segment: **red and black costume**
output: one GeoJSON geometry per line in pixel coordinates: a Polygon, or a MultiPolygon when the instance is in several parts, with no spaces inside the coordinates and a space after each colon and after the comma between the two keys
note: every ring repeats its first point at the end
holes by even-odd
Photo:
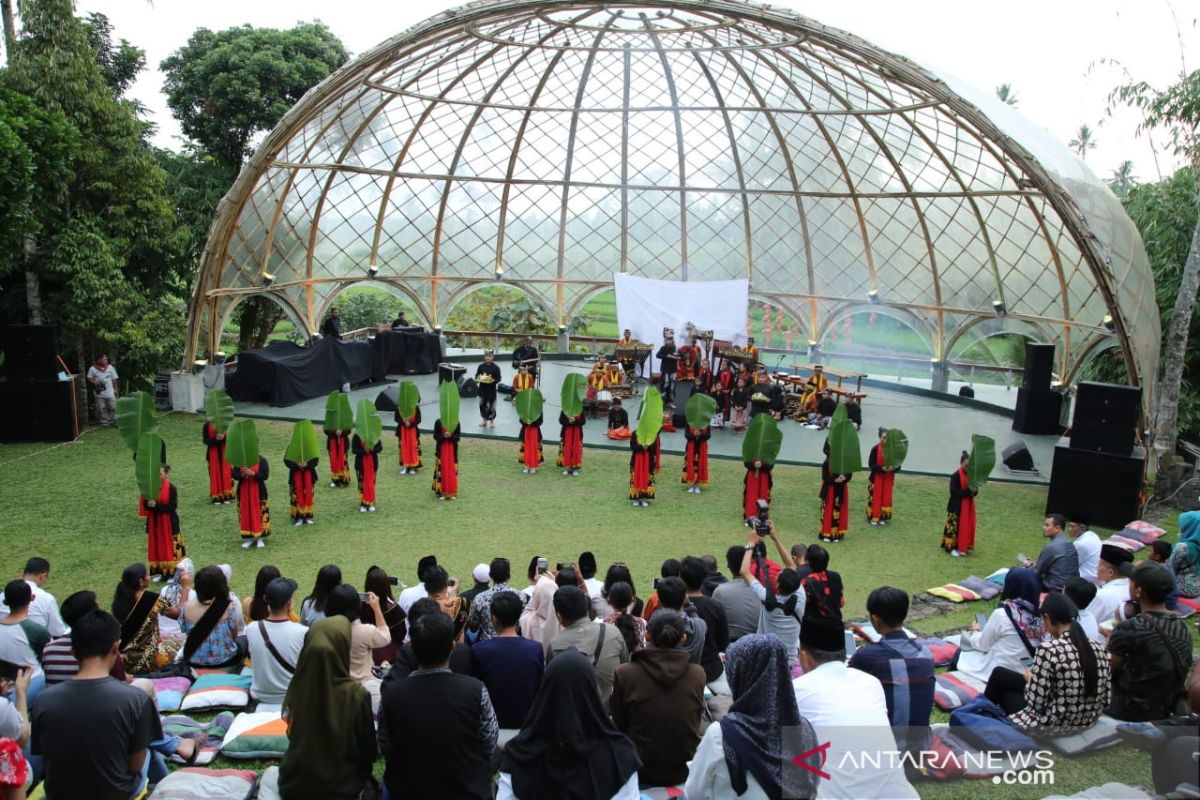
{"type": "Polygon", "coordinates": [[[560,412],[559,421],[561,427],[560,444],[556,463],[559,468],[566,470],[579,470],[582,465],[582,429],[585,424],[585,419],[582,413],[574,417],[568,417],[564,412],[560,412]]]}
{"type": "Polygon", "coordinates": [[[458,495],[458,446],[461,434],[461,425],[457,426],[451,433],[447,434],[440,419],[434,423],[433,432],[435,443],[435,469],[431,488],[441,498],[452,499],[458,495]]]}
{"type": "Polygon", "coordinates": [[[399,441],[399,455],[401,468],[414,471],[422,467],[419,427],[421,420],[420,406],[416,406],[413,415],[407,418],[403,417],[399,409],[394,412],[394,419],[397,424],[396,435],[399,441]]]}
{"type": "Polygon", "coordinates": [[[723,417],[727,422],[731,416],[731,398],[736,383],[734,374],[728,363],[724,362],[715,377],[712,389],[723,417]]]}
{"type": "Polygon", "coordinates": [[[711,436],[711,426],[698,430],[688,425],[685,431],[686,446],[682,482],[687,485],[695,487],[705,487],[709,484],[708,465],[708,442],[711,436]]]}
{"type": "Polygon", "coordinates": [[[314,458],[303,464],[285,458],[284,462],[289,470],[290,515],[293,523],[310,523],[313,518],[315,501],[314,488],[318,479],[316,467],[319,462],[319,458],[314,458]]]}
{"type": "Polygon", "coordinates": [[[256,539],[270,535],[270,524],[267,482],[269,475],[269,466],[265,458],[260,455],[257,466],[248,469],[249,475],[243,475],[243,470],[239,469],[235,470],[234,476],[237,481],[237,493],[241,537],[245,539],[256,539]]]}
{"type": "Polygon", "coordinates": [[[976,528],[976,504],[974,498],[977,492],[970,488],[968,477],[964,468],[960,469],[950,476],[949,485],[950,494],[947,509],[947,517],[943,533],[942,548],[949,552],[956,549],[961,553],[966,553],[974,548],[976,528]]]}
{"type": "Polygon", "coordinates": [[[848,482],[853,478],[851,474],[840,475],[832,472],[828,455],[822,465],[822,483],[820,492],[822,520],[820,538],[824,541],[840,541],[848,530],[849,518],[849,503],[848,482]],[[842,482],[837,481],[838,476],[844,478],[842,482]]]}
{"type": "Polygon", "coordinates": [[[348,455],[350,448],[350,438],[348,432],[342,431],[340,434],[326,428],[325,433],[327,437],[327,452],[329,456],[331,487],[341,487],[349,485],[351,476],[349,468],[348,455]]]}
{"type": "Polygon", "coordinates": [[[534,421],[521,423],[521,432],[519,438],[520,446],[518,460],[526,469],[537,469],[544,461],[541,426],[543,422],[543,416],[539,415],[534,421]]]}
{"type": "Polygon", "coordinates": [[[376,476],[378,471],[379,461],[378,455],[382,450],[382,441],[377,441],[369,451],[360,437],[356,432],[352,440],[352,451],[355,457],[355,470],[360,498],[360,505],[365,508],[370,508],[375,505],[376,495],[376,476]]]}
{"type": "Polygon", "coordinates": [[[232,477],[232,469],[225,457],[225,440],[223,436],[219,439],[212,422],[206,421],[203,426],[202,437],[207,449],[206,456],[210,486],[210,498],[213,505],[231,502],[235,496],[232,477]]]}
{"type": "Polygon", "coordinates": [[[654,498],[655,494],[653,460],[658,441],[658,436],[653,444],[643,445],[639,443],[636,430],[630,438],[631,455],[630,464],[630,480],[629,499],[636,501],[646,501],[654,498]]]}
{"type": "Polygon", "coordinates": [[[884,468],[883,442],[880,442],[870,450],[868,458],[869,474],[867,488],[868,492],[867,515],[868,521],[877,523],[891,520],[894,482],[895,475],[893,471],[884,468]]]}
{"type": "MultiPolygon", "coordinates": [[[[144,518],[148,516],[148,508],[145,504],[145,499],[139,495],[138,499],[137,510],[138,516],[144,518]]],[[[161,444],[161,457],[160,464],[167,464],[166,449],[166,444],[164,439],[161,444]]],[[[137,459],[137,453],[135,449],[132,456],[135,463],[137,459]]]]}
{"type": "Polygon", "coordinates": [[[746,473],[744,481],[743,504],[743,519],[749,519],[758,516],[758,500],[762,499],[770,503],[773,483],[772,473],[773,465],[764,463],[759,467],[755,467],[753,462],[744,462],[746,473]]]}
{"type": "Polygon", "coordinates": [[[148,559],[150,571],[168,577],[173,575],[177,563],[185,557],[186,553],[177,512],[177,489],[168,479],[163,478],[153,507],[147,507],[146,525],[148,548],[148,559]]]}

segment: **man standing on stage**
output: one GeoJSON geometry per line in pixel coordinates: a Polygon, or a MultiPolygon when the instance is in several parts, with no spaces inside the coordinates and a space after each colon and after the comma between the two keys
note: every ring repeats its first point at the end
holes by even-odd
{"type": "Polygon", "coordinates": [[[673,336],[666,336],[662,345],[657,352],[655,357],[660,361],[660,389],[664,402],[671,402],[673,398],[673,392],[678,362],[678,357],[673,336]]]}
{"type": "Polygon", "coordinates": [[[337,340],[341,340],[340,321],[340,310],[336,307],[331,309],[330,315],[323,324],[321,331],[323,336],[337,340]]]}
{"type": "Polygon", "coordinates": [[[116,383],[118,379],[117,371],[109,362],[107,354],[101,354],[87,372],[86,379],[92,386],[97,408],[100,426],[110,426],[116,423],[116,409],[115,400],[117,396],[116,383]]]}
{"type": "Polygon", "coordinates": [[[477,369],[475,377],[479,393],[480,427],[495,428],[497,389],[501,379],[500,368],[494,363],[494,350],[488,349],[484,355],[484,360],[477,369]]]}
{"type": "Polygon", "coordinates": [[[518,371],[523,365],[528,367],[530,374],[536,376],[539,357],[538,351],[533,345],[532,337],[526,335],[523,339],[521,344],[513,351],[512,358],[512,367],[514,371],[518,371]]]}

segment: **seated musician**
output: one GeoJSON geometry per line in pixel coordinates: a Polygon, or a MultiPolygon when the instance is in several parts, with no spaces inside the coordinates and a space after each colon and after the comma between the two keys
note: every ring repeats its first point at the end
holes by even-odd
{"type": "Polygon", "coordinates": [[[512,358],[512,366],[515,371],[524,363],[528,365],[530,374],[536,377],[539,354],[538,350],[534,347],[532,337],[526,335],[523,339],[521,344],[513,351],[512,358]]]}
{"type": "Polygon", "coordinates": [[[837,406],[837,402],[830,390],[826,388],[820,394],[815,407],[814,411],[809,413],[809,424],[822,429],[827,428],[830,423],[833,414],[837,406]]]}
{"type": "Polygon", "coordinates": [[[701,360],[696,377],[696,386],[695,391],[707,394],[711,393],[713,382],[713,376],[709,365],[707,361],[701,360]]]}
{"type": "Polygon", "coordinates": [[[818,396],[828,388],[828,382],[823,373],[823,366],[819,364],[814,366],[813,372],[803,385],[801,393],[801,410],[808,413],[816,411],[818,396]]]}
{"type": "Polygon", "coordinates": [[[634,338],[630,329],[624,329],[622,337],[618,341],[618,347],[628,347],[638,343],[638,341],[634,338]]]}
{"type": "Polygon", "coordinates": [[[591,371],[587,377],[587,384],[586,399],[595,401],[597,393],[605,389],[606,383],[606,371],[607,371],[605,359],[602,355],[597,360],[591,371]]]}
{"type": "Polygon", "coordinates": [[[695,380],[701,358],[701,352],[697,339],[693,337],[690,343],[679,349],[676,379],[680,381],[686,381],[695,380]]]}
{"type": "Polygon", "coordinates": [[[535,375],[531,369],[533,365],[526,363],[521,363],[516,374],[513,379],[513,387],[514,395],[524,390],[534,388],[536,379],[535,375]]]}
{"type": "Polygon", "coordinates": [[[629,420],[628,413],[623,409],[621,401],[618,397],[612,401],[608,416],[608,430],[621,429],[628,429],[629,425],[629,420]]]}
{"type": "Polygon", "coordinates": [[[605,381],[606,387],[611,389],[613,387],[622,385],[624,381],[624,377],[621,366],[615,359],[608,362],[605,373],[605,381]]]}
{"type": "Polygon", "coordinates": [[[756,341],[754,337],[748,337],[747,344],[745,349],[749,356],[752,364],[760,361],[760,350],[755,345],[756,341]]]}
{"type": "Polygon", "coordinates": [[[411,326],[403,310],[398,312],[398,316],[392,321],[391,328],[394,330],[405,328],[411,326]]]}

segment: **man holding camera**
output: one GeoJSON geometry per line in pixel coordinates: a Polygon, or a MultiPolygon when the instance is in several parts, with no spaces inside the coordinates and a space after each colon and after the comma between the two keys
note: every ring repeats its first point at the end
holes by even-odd
{"type": "Polygon", "coordinates": [[[117,370],[109,362],[108,354],[101,354],[88,370],[86,376],[87,381],[91,384],[96,402],[100,426],[110,426],[116,423],[116,411],[115,400],[117,396],[116,382],[118,378],[117,370]]]}

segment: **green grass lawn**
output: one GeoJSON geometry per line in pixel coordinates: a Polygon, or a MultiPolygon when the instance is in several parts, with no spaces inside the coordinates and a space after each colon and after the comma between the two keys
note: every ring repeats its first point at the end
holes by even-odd
{"type": "MultiPolygon", "coordinates": [[[[274,532],[264,550],[241,550],[235,506],[212,507],[207,498],[207,480],[199,417],[174,412],[160,417],[160,430],[166,440],[188,553],[198,564],[231,563],[235,591],[248,594],[258,567],[269,562],[300,582],[303,597],[321,564],[339,563],[347,580],[360,585],[368,567],[377,564],[412,584],[417,558],[434,552],[451,573],[469,583],[472,566],[501,554],[512,559],[517,584],[530,558],[541,553],[554,561],[575,559],[582,550],[593,550],[602,566],[618,560],[630,565],[640,595],[648,597],[663,558],[724,552],[730,545],[745,542],[740,509],[743,467],[736,461],[713,461],[711,488],[699,496],[686,494],[679,484],[680,457],[665,455],[657,499],[645,510],[631,508],[626,499],[628,459],[623,453],[588,449],[582,476],[568,479],[552,468],[553,448],[547,447],[548,465],[532,477],[519,472],[516,442],[464,439],[461,449],[461,497],[456,502],[438,502],[429,487],[431,441],[425,436],[426,469],[417,477],[400,477],[394,436],[386,430],[376,514],[360,514],[354,488],[334,490],[318,484],[315,525],[295,529],[289,523],[283,454],[291,424],[257,420],[260,445],[273,470],[270,482],[274,532]]],[[[77,443],[0,446],[0,506],[7,510],[0,538],[0,565],[14,578],[29,555],[44,555],[53,563],[49,589],[61,600],[78,589],[94,589],[106,608],[123,567],[146,556],[144,526],[135,514],[136,493],[131,459],[115,430],[90,428],[77,443]]],[[[894,525],[870,529],[863,520],[866,481],[860,474],[851,484],[853,523],[845,542],[828,546],[846,585],[846,618],[862,617],[868,592],[887,583],[914,592],[1011,564],[1016,552],[1038,553],[1046,490],[1028,485],[988,484],[979,499],[978,551],[968,559],[952,559],[939,549],[946,497],[945,480],[901,475],[897,482],[894,525]]],[[[781,466],[775,470],[773,515],[786,545],[817,540],[819,472],[812,468],[781,466]]],[[[1149,784],[1148,758],[1110,753],[1061,765],[1054,793],[1067,793],[1110,780],[1149,784]]],[[[925,797],[1032,797],[1031,789],[961,781],[920,786],[925,797]]],[[[983,604],[915,624],[926,634],[965,624],[983,604]]]]}

